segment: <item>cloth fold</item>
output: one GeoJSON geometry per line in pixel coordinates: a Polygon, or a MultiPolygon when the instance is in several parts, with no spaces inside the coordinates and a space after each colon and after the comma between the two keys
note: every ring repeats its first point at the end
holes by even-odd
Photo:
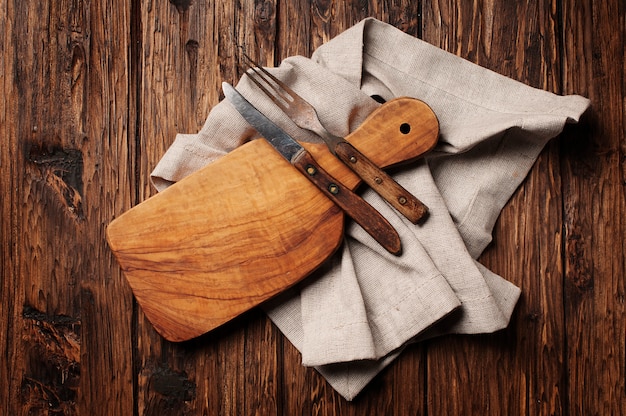
{"type": "MultiPolygon", "coordinates": [[[[486,333],[507,327],[521,290],[475,261],[491,240],[492,228],[503,206],[525,177],[548,140],[561,133],[565,123],[576,122],[589,105],[589,100],[579,96],[561,96],[535,89],[478,66],[406,34],[387,24],[369,17],[318,48],[310,58],[292,56],[270,70],[316,107],[323,123],[334,134],[344,136],[357,127],[379,104],[370,97],[375,95],[387,100],[400,96],[416,97],[430,105],[440,121],[440,141],[427,157],[394,173],[394,178],[430,208],[428,221],[414,226],[369,189],[361,195],[390,221],[402,238],[404,254],[398,258],[386,252],[362,229],[352,222],[347,224],[345,241],[339,252],[302,284],[263,305],[269,317],[302,354],[303,365],[314,366],[342,396],[351,401],[378,372],[394,360],[406,345],[432,336],[449,333],[486,333]]],[[[152,173],[152,181],[159,191],[257,135],[226,101],[213,107],[200,133],[179,135],[152,173]]],[[[313,141],[317,138],[299,129],[245,77],[236,85],[259,109],[296,138],[313,141]]]]}

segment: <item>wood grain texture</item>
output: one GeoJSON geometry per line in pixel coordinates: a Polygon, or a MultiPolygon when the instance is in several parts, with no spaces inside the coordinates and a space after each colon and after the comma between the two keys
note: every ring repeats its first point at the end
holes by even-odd
{"type": "Polygon", "coordinates": [[[174,0],[25,2],[6,0],[0,8],[0,90],[0,190],[2,197],[0,291],[0,414],[266,415],[461,414],[626,414],[626,312],[624,307],[626,172],[624,1],[588,1],[424,0],[346,1],[242,1],[174,0]],[[112,219],[154,193],[148,175],[177,133],[196,133],[220,95],[220,82],[235,82],[241,74],[234,56],[236,44],[246,44],[254,59],[269,66],[293,54],[309,56],[315,48],[367,15],[377,17],[458,55],[533,86],[556,92],[590,96],[593,109],[581,124],[570,127],[546,148],[496,224],[494,242],[480,261],[522,287],[523,295],[509,328],[496,334],[437,339],[410,347],[350,404],[339,397],[316,371],[300,366],[300,355],[259,310],[253,310],[207,336],[175,345],[159,337],[136,304],[104,241],[104,228],[112,219]]]}
{"type": "Polygon", "coordinates": [[[126,213],[110,225],[107,231],[110,245],[123,268],[139,304],[162,336],[171,341],[187,340],[207,332],[266,300],[299,281],[335,251],[342,240],[343,226],[343,213],[302,175],[294,174],[293,167],[263,140],[255,140],[239,148],[126,213]],[[288,186],[289,192],[280,192],[279,184],[288,186]],[[260,212],[264,217],[262,221],[256,219],[260,212]],[[302,213],[310,221],[302,222],[302,213]]]}
{"type": "Polygon", "coordinates": [[[626,268],[625,256],[626,226],[625,219],[626,183],[626,124],[624,118],[626,89],[624,52],[626,48],[625,18],[626,8],[623,2],[564,2],[564,92],[575,90],[588,96],[593,101],[593,111],[589,114],[585,129],[571,134],[575,139],[567,146],[563,146],[564,228],[565,255],[564,260],[564,299],[566,316],[565,331],[568,346],[565,361],[570,376],[567,393],[569,398],[568,410],[572,413],[620,414],[626,412],[625,392],[626,388],[626,306],[624,301],[626,268]],[[618,29],[604,31],[599,28],[613,28],[618,29]]]}
{"type": "Polygon", "coordinates": [[[394,180],[391,176],[381,169],[346,140],[337,144],[334,149],[337,157],[356,172],[370,188],[377,192],[381,197],[413,223],[416,224],[428,213],[428,208],[418,199],[394,180]]]}
{"type": "MultiPolygon", "coordinates": [[[[359,184],[358,178],[322,144],[306,144],[311,153],[303,152],[293,160],[294,168],[264,140],[256,140],[243,145],[116,218],[107,226],[107,241],[121,266],[139,304],[160,335],[171,341],[185,341],[210,331],[297,283],[321,265],[341,244],[343,237],[344,212],[351,216],[393,254],[401,252],[400,237],[386,219],[351,191],[359,184]],[[338,191],[335,195],[328,189],[333,182],[338,191]],[[310,166],[316,166],[312,174],[307,173],[310,166]]],[[[399,98],[379,107],[347,138],[382,167],[393,166],[416,158],[431,149],[438,140],[438,121],[431,109],[418,99],[399,98]],[[409,132],[402,127],[406,125],[414,126],[409,132]]]]}
{"type": "Polygon", "coordinates": [[[122,413],[134,406],[131,338],[132,296],[108,250],[100,242],[104,235],[104,226],[119,211],[132,205],[126,182],[135,168],[129,155],[129,131],[135,124],[134,108],[129,105],[129,64],[127,57],[130,28],[128,3],[122,2],[44,2],[4,2],[2,20],[6,30],[3,53],[8,59],[2,68],[3,94],[8,100],[2,116],[3,140],[2,165],[3,199],[3,280],[8,287],[2,293],[2,322],[10,321],[7,331],[2,331],[3,367],[8,369],[1,393],[3,414],[99,414],[122,413]],[[115,379],[116,388],[103,388],[115,379]]]}

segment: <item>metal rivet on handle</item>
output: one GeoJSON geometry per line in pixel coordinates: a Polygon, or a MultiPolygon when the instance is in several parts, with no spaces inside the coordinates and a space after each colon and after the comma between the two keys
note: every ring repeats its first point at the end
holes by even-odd
{"type": "Polygon", "coordinates": [[[339,192],[339,188],[336,184],[332,183],[328,186],[329,193],[330,192],[332,194],[337,194],[339,192]]]}
{"type": "Polygon", "coordinates": [[[311,176],[315,175],[317,173],[317,169],[312,165],[308,165],[306,168],[306,172],[311,176]]]}
{"type": "Polygon", "coordinates": [[[402,205],[404,205],[408,202],[407,201],[406,197],[402,196],[401,195],[398,199],[398,202],[402,205]]]}

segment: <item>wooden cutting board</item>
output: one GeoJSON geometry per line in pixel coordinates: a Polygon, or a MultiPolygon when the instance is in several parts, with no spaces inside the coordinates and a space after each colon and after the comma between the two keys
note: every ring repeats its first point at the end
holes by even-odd
{"type": "MultiPolygon", "coordinates": [[[[344,213],[262,139],[247,143],[126,212],[108,225],[107,240],[147,318],[164,338],[171,341],[184,341],[204,334],[297,283],[322,264],[342,243],[344,228],[344,213]]],[[[429,107],[421,101],[409,98],[398,98],[386,103],[368,117],[366,121],[346,139],[379,166],[386,167],[416,159],[434,146],[438,137],[438,121],[429,107]]],[[[328,172],[351,189],[356,188],[361,181],[322,145],[302,143],[328,172]]]]}

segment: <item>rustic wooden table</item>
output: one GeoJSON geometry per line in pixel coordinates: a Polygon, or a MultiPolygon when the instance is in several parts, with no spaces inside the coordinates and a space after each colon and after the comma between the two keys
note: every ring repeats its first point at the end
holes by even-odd
{"type": "Polygon", "coordinates": [[[197,0],[143,1],[4,1],[0,3],[1,56],[0,147],[0,189],[2,196],[0,295],[0,414],[131,415],[270,415],[321,414],[325,415],[626,414],[626,314],[624,296],[626,217],[625,3],[621,0],[439,1],[219,1],[197,0]],[[154,193],[148,175],[178,133],[196,133],[219,98],[221,81],[235,82],[240,76],[234,57],[236,43],[249,45],[257,60],[272,65],[293,54],[309,55],[318,46],[368,15],[376,17],[446,50],[532,86],[563,94],[577,93],[591,98],[593,109],[579,125],[570,126],[545,149],[525,182],[505,208],[495,228],[494,242],[480,261],[524,290],[509,328],[493,335],[444,337],[410,347],[351,403],[344,401],[314,370],[300,366],[300,355],[260,311],[254,310],[229,325],[192,342],[174,344],[163,341],[144,318],[105,242],[104,229],[113,218],[154,193]]]}

